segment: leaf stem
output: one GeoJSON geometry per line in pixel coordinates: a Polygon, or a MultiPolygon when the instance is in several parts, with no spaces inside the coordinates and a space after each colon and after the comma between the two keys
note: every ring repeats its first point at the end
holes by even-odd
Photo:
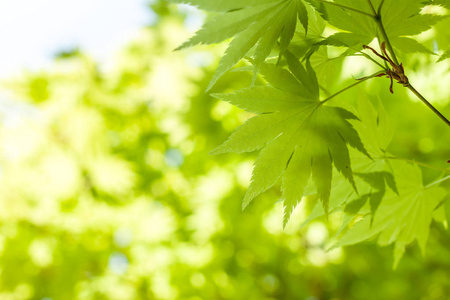
{"type": "Polygon", "coordinates": [[[381,11],[384,4],[385,0],[382,0],[378,8],[377,15],[381,16],[381,11]]]}
{"type": "Polygon", "coordinates": [[[372,11],[375,17],[378,15],[378,14],[373,5],[371,1],[372,0],[367,0],[372,11]]]}
{"type": "Polygon", "coordinates": [[[381,3],[378,9],[378,11],[376,11],[371,1],[372,0],[367,0],[374,14],[374,16],[375,20],[386,43],[387,47],[393,58],[393,61],[398,65],[400,64],[399,63],[394,51],[391,43],[389,39],[386,31],[382,22],[381,14],[381,10],[384,3],[384,0],[381,3]]]}
{"type": "Polygon", "coordinates": [[[325,104],[325,103],[339,95],[344,92],[362,83],[379,75],[384,73],[384,71],[380,71],[378,72],[373,74],[369,76],[359,79],[358,81],[351,85],[343,89],[332,95],[321,101],[321,104],[325,104]]]}
{"type": "Polygon", "coordinates": [[[423,96],[410,84],[408,84],[407,88],[412,92],[427,106],[443,121],[449,126],[450,126],[450,121],[444,116],[423,96]]]}
{"type": "Polygon", "coordinates": [[[426,168],[432,169],[446,173],[450,173],[450,169],[446,169],[432,166],[424,163],[409,159],[396,157],[392,156],[383,156],[385,157],[381,157],[378,159],[382,159],[399,160],[409,162],[414,164],[419,165],[426,168]]]}
{"type": "Polygon", "coordinates": [[[369,17],[374,18],[375,16],[371,14],[354,8],[339,4],[334,2],[323,0],[317,0],[318,2],[323,3],[324,3],[338,7],[355,12],[362,14],[369,17]]]}
{"type": "Polygon", "coordinates": [[[426,186],[425,187],[425,188],[429,188],[433,186],[437,185],[445,181],[450,179],[450,175],[448,176],[447,176],[441,179],[429,184],[426,186]]]}
{"type": "Polygon", "coordinates": [[[359,54],[352,55],[355,56],[362,56],[370,60],[379,66],[386,71],[386,67],[384,66],[374,59],[369,55],[363,52],[359,52],[359,54]]]}
{"type": "Polygon", "coordinates": [[[387,48],[391,54],[392,56],[393,61],[398,65],[400,65],[400,64],[394,51],[391,43],[389,39],[383,24],[381,18],[381,16],[377,14],[375,19],[378,26],[382,35],[384,40],[385,40],[387,48]]]}

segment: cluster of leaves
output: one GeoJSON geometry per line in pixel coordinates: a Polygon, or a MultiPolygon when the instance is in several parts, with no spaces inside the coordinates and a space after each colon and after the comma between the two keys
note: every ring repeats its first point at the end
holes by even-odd
{"type": "MultiPolygon", "coordinates": [[[[392,73],[389,66],[373,58],[374,53],[363,50],[365,44],[386,42],[395,67],[400,66],[396,54],[413,53],[435,54],[431,50],[413,38],[446,18],[445,8],[449,8],[449,1],[444,0],[424,2],[420,0],[344,0],[326,1],[318,0],[212,1],[190,0],[169,0],[174,3],[187,3],[212,12],[211,16],[198,33],[178,49],[199,44],[210,44],[232,39],[208,88],[212,88],[219,78],[244,58],[254,67],[240,67],[241,71],[253,71],[254,80],[250,87],[230,93],[212,95],[256,115],[239,127],[226,142],[215,149],[212,153],[261,151],[255,162],[252,179],[243,204],[244,208],[256,197],[281,181],[285,226],[295,208],[304,196],[314,194],[319,203],[309,219],[339,211],[345,213],[337,245],[345,245],[376,237],[381,245],[395,244],[396,264],[403,254],[405,246],[416,240],[424,251],[434,211],[448,207],[449,190],[444,188],[450,170],[442,168],[439,180],[424,187],[421,168],[395,156],[388,152],[391,129],[381,102],[376,109],[363,93],[356,106],[338,102],[340,94],[370,79],[392,73]],[[362,56],[378,65],[381,70],[345,87],[329,76],[330,68],[324,66],[335,60],[351,56],[362,56]],[[424,13],[424,8],[430,6],[443,10],[441,15],[424,13]],[[333,94],[328,91],[330,80],[341,89],[333,94]],[[328,57],[328,50],[335,51],[337,47],[340,51],[335,57],[328,57]],[[324,34],[326,28],[332,30],[332,34],[324,34]]],[[[439,58],[440,62],[450,56],[448,50],[439,58]]]]}
{"type": "MultiPolygon", "coordinates": [[[[281,206],[272,204],[279,191],[273,189],[261,195],[242,213],[238,199],[244,196],[247,174],[251,169],[253,154],[245,154],[238,160],[235,155],[207,156],[208,152],[249,114],[224,102],[216,101],[204,93],[215,68],[204,60],[200,61],[201,68],[184,62],[197,63],[199,58],[195,51],[172,52],[186,33],[183,27],[183,14],[177,14],[177,7],[160,4],[158,24],[144,30],[126,46],[106,71],[80,51],[63,53],[45,70],[27,72],[6,81],[9,101],[3,100],[1,109],[0,146],[0,263],[0,299],[78,299],[82,300],[217,299],[416,299],[418,294],[427,299],[442,299],[450,293],[450,231],[435,223],[430,232],[428,256],[421,260],[419,248],[410,248],[395,273],[391,271],[392,258],[389,250],[361,244],[325,253],[324,248],[328,230],[333,233],[340,225],[336,215],[330,215],[329,222],[314,222],[302,231],[297,230],[302,221],[297,210],[283,231],[280,220],[281,206]]],[[[346,119],[353,125],[370,155],[390,142],[389,127],[383,110],[377,116],[362,98],[360,108],[345,107],[364,122],[346,119]]],[[[431,113],[424,116],[427,126],[419,133],[412,122],[423,106],[416,104],[403,119],[402,137],[425,136],[436,140],[435,145],[444,148],[431,113]]],[[[348,180],[336,181],[338,174],[333,174],[330,212],[337,210],[334,200],[340,195],[353,199],[345,212],[348,219],[361,201],[350,186],[335,189],[348,180]]],[[[366,155],[349,147],[359,196],[370,194],[360,178],[370,180],[357,165],[371,162],[366,155]]],[[[234,72],[220,80],[215,88],[222,90],[238,89],[251,81],[252,73],[234,72]]],[[[310,59],[322,85],[326,74],[321,70],[325,65],[328,72],[337,60],[323,61],[324,51],[320,49],[310,59]]],[[[395,196],[390,185],[389,172],[384,172],[384,179],[370,195],[385,193],[387,197],[395,196]]],[[[403,115],[396,110],[403,95],[398,91],[385,105],[390,116],[403,115]]],[[[304,200],[307,211],[313,210],[311,217],[323,214],[323,209],[311,195],[304,200]]],[[[402,139],[401,148],[390,147],[392,153],[402,149],[412,156],[426,154],[402,139]]],[[[383,82],[384,95],[376,84],[366,86],[368,93],[390,96],[383,82]]],[[[308,38],[316,40],[322,25],[308,28],[308,38]]],[[[409,176],[395,185],[400,193],[406,194],[409,176]]],[[[347,90],[347,103],[357,98],[358,89],[347,90]]],[[[290,51],[298,54],[302,45],[293,43],[290,51]]],[[[307,185],[305,194],[315,194],[315,186],[307,185]]],[[[433,153],[435,162],[448,155],[433,153]]],[[[424,169],[423,176],[428,183],[431,175],[424,169]]],[[[305,36],[301,26],[296,33],[305,36]]],[[[218,59],[218,48],[211,51],[218,59]]],[[[382,202],[377,210],[386,210],[382,202]]]]}

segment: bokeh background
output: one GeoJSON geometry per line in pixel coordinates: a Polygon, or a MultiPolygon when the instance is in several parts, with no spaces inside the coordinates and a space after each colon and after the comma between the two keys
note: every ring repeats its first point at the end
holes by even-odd
{"type": "MultiPolygon", "coordinates": [[[[392,269],[392,248],[377,246],[371,242],[326,252],[328,242],[339,227],[339,215],[302,225],[313,206],[313,199],[306,199],[296,211],[286,229],[282,229],[282,212],[276,188],[259,197],[245,211],[241,211],[241,200],[249,183],[254,154],[210,156],[208,152],[220,143],[250,115],[204,93],[225,46],[199,47],[178,52],[172,51],[191,35],[207,16],[191,7],[170,5],[160,1],[20,1],[3,1],[0,5],[0,35],[2,42],[0,58],[0,300],[37,300],[220,299],[268,300],[273,299],[338,300],[361,299],[446,299],[450,293],[450,236],[444,216],[438,210],[431,231],[427,254],[424,258],[416,245],[410,247],[396,270],[392,269]]],[[[390,95],[385,81],[381,79],[346,94],[350,102],[366,94],[373,100],[382,99],[395,130],[391,153],[445,169],[449,154],[450,136],[444,124],[397,85],[394,97],[390,95]]],[[[412,69],[411,79],[445,114],[450,115],[449,62],[435,64],[436,58],[422,55],[402,57],[412,69]]],[[[236,72],[224,76],[214,91],[226,91],[249,85],[252,74],[236,72]]],[[[343,78],[365,74],[364,67],[352,61],[337,67],[337,74],[343,78]]],[[[448,21],[420,38],[432,47],[436,36],[447,41],[448,21]]],[[[437,170],[424,169],[426,181],[441,175],[437,170]]]]}

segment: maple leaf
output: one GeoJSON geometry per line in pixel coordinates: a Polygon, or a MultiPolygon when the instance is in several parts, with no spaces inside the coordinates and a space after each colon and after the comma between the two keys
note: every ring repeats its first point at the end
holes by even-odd
{"type": "MultiPolygon", "coordinates": [[[[358,133],[365,148],[369,154],[370,158],[362,153],[351,148],[349,150],[352,163],[352,170],[361,180],[355,180],[359,193],[356,193],[354,189],[347,183],[345,178],[336,171],[333,175],[333,182],[330,199],[329,210],[331,212],[343,211],[343,216],[342,223],[335,236],[339,236],[348,229],[347,227],[351,221],[357,218],[361,215],[370,214],[372,220],[379,205],[388,191],[387,187],[398,195],[398,190],[393,176],[391,171],[392,169],[389,162],[386,158],[386,150],[392,138],[392,131],[385,111],[381,102],[376,109],[369,100],[361,96],[358,100],[358,121],[349,120],[358,133]]],[[[323,207],[316,205],[307,219],[303,222],[302,227],[305,226],[315,219],[324,215],[323,207]]],[[[308,186],[307,193],[312,194],[311,187],[308,186]]]]}
{"type": "Polygon", "coordinates": [[[242,4],[242,1],[221,1],[218,3],[209,5],[207,1],[191,0],[181,0],[177,2],[196,4],[206,9],[209,7],[226,9],[237,7],[241,9],[219,14],[213,17],[208,21],[204,25],[191,39],[179,47],[179,49],[199,44],[207,44],[218,43],[230,38],[234,37],[219,64],[218,68],[209,85],[208,90],[212,87],[219,78],[237,63],[256,45],[254,53],[254,67],[255,79],[259,69],[272,50],[279,39],[279,56],[281,56],[287,48],[294,35],[298,18],[306,31],[308,27],[308,15],[306,7],[302,0],[292,0],[264,1],[256,5],[255,1],[251,2],[250,6],[242,4]]]}
{"type": "Polygon", "coordinates": [[[422,174],[420,169],[416,165],[412,165],[401,161],[396,161],[392,163],[398,189],[398,194],[392,193],[386,196],[380,204],[376,213],[372,225],[367,217],[362,220],[349,229],[335,246],[340,246],[354,244],[371,238],[377,236],[378,244],[383,245],[395,244],[394,256],[395,258],[394,267],[397,265],[404,252],[406,246],[416,240],[424,253],[434,210],[446,195],[446,191],[443,188],[432,185],[425,187],[422,181],[422,174]]]}
{"type": "MultiPolygon", "coordinates": [[[[414,52],[433,53],[428,49],[411,37],[427,30],[433,25],[445,17],[441,16],[420,13],[424,5],[421,0],[370,0],[373,6],[377,11],[381,4],[380,17],[390,41],[394,47],[403,52],[414,52]]],[[[343,6],[340,7],[322,3],[320,10],[325,19],[332,25],[345,31],[333,34],[321,43],[336,46],[345,46],[349,47],[359,45],[368,44],[376,37],[381,37],[371,6],[368,1],[340,0],[336,0],[332,3],[343,6]],[[350,9],[341,8],[343,7],[349,7],[350,9]]]]}
{"type": "Polygon", "coordinates": [[[387,191],[387,185],[394,193],[398,194],[398,191],[395,179],[392,173],[392,167],[389,161],[386,157],[395,157],[388,154],[386,150],[390,143],[392,138],[392,132],[385,110],[380,100],[376,109],[368,99],[362,97],[358,99],[358,115],[361,122],[354,123],[353,125],[360,135],[364,145],[372,159],[369,159],[365,156],[361,155],[355,151],[351,155],[354,166],[355,174],[364,181],[358,185],[362,195],[348,201],[344,210],[349,215],[356,215],[366,202],[369,202],[372,219],[387,191]]]}
{"type": "Polygon", "coordinates": [[[332,181],[332,164],[355,188],[348,148],[348,144],[368,156],[357,133],[348,121],[357,119],[355,115],[342,108],[325,105],[324,101],[319,101],[319,89],[316,76],[307,60],[305,69],[288,51],[286,57],[290,71],[265,64],[262,70],[269,85],[248,88],[227,94],[214,94],[213,96],[229,102],[247,111],[258,114],[242,125],[221,145],[211,152],[215,154],[233,152],[247,152],[262,149],[255,162],[251,183],[243,201],[244,208],[257,196],[273,186],[281,177],[284,208],[284,224],[285,226],[293,210],[300,201],[311,177],[314,183],[319,197],[327,213],[332,181]]]}
{"type": "MultiPolygon", "coordinates": [[[[372,221],[379,205],[388,191],[387,187],[397,195],[398,191],[396,184],[395,179],[392,173],[392,167],[387,157],[394,158],[394,156],[388,154],[386,150],[392,138],[392,129],[381,101],[379,101],[377,109],[369,100],[361,96],[358,100],[357,112],[358,111],[358,121],[349,120],[359,134],[365,148],[369,154],[371,158],[350,147],[349,151],[352,163],[352,168],[357,177],[363,179],[355,181],[359,193],[356,193],[354,189],[346,183],[342,175],[337,173],[333,177],[333,183],[329,207],[330,212],[343,211],[344,215],[341,227],[336,234],[337,237],[343,232],[351,221],[360,214],[370,213],[372,221]]],[[[302,225],[303,227],[316,218],[325,215],[322,206],[316,205],[308,218],[302,225]]]]}

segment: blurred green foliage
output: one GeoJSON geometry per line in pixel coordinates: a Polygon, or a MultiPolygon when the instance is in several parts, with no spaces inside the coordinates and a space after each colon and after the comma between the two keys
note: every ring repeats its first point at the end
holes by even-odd
{"type": "MultiPolygon", "coordinates": [[[[212,157],[207,153],[248,117],[246,113],[213,99],[204,93],[220,53],[220,47],[179,52],[172,52],[188,35],[183,26],[185,14],[159,1],[152,6],[161,17],[156,26],[147,28],[119,54],[116,62],[104,69],[78,51],[57,58],[51,70],[25,74],[4,83],[2,91],[6,95],[1,108],[0,149],[0,294],[1,300],[132,299],[305,299],[310,300],[333,299],[445,299],[450,293],[450,234],[440,222],[433,225],[427,256],[422,257],[417,247],[409,249],[397,270],[393,271],[391,250],[368,243],[326,252],[327,242],[340,224],[335,220],[319,220],[301,229],[307,211],[312,209],[307,201],[295,211],[292,220],[284,231],[281,224],[282,210],[275,190],[261,196],[245,211],[241,211],[241,200],[249,182],[253,156],[235,154],[212,157]]],[[[396,129],[392,151],[431,164],[442,164],[450,141],[440,122],[419,103],[412,104],[407,94],[399,90],[385,105],[396,129]]],[[[251,80],[251,74],[236,72],[224,77],[214,89],[222,91],[247,85],[251,80]]],[[[444,62],[424,72],[421,68],[416,75],[425,87],[434,83],[434,76],[448,76],[449,64],[444,62]]],[[[448,89],[435,89],[425,91],[435,95],[445,113],[450,114],[448,89]]],[[[368,84],[370,98],[388,98],[385,81],[368,84]]],[[[403,58],[421,67],[428,64],[421,55],[403,58]]],[[[356,99],[362,90],[349,92],[356,99]]],[[[437,173],[430,171],[426,176],[433,178],[437,173]]]]}

